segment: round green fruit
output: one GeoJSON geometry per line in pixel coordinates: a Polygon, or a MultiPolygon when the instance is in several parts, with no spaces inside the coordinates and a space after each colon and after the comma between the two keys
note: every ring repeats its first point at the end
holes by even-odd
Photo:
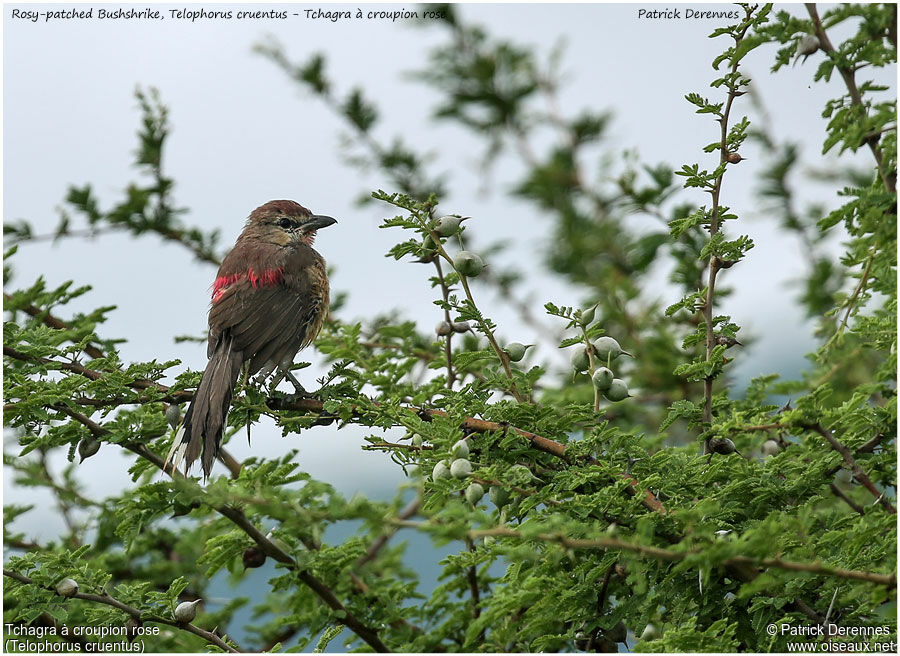
{"type": "Polygon", "coordinates": [[[79,586],[77,582],[70,578],[64,578],[59,581],[56,587],[56,591],[60,596],[71,597],[77,594],[79,586]]]}
{"type": "Polygon", "coordinates": [[[484,497],[484,489],[482,485],[476,482],[472,482],[467,488],[465,492],[465,497],[468,502],[474,506],[484,497]]]}
{"type": "Polygon", "coordinates": [[[472,472],[472,465],[466,458],[458,458],[453,461],[450,467],[450,474],[454,477],[460,479],[468,477],[472,472]]]}
{"type": "Polygon", "coordinates": [[[462,217],[450,215],[446,215],[441,217],[436,221],[434,229],[441,237],[448,237],[454,235],[459,231],[461,222],[464,221],[462,217]]]}
{"type": "Polygon", "coordinates": [[[596,305],[582,311],[578,317],[578,322],[582,327],[586,327],[594,321],[596,310],[596,305]]]}
{"type": "Polygon", "coordinates": [[[582,372],[587,371],[590,365],[589,357],[585,346],[577,346],[570,356],[571,365],[575,372],[582,372]]]}
{"type": "Polygon", "coordinates": [[[452,446],[451,450],[451,454],[456,458],[468,458],[470,451],[468,442],[464,439],[458,441],[452,446]]]}
{"type": "Polygon", "coordinates": [[[484,267],[483,260],[476,254],[465,250],[457,253],[453,260],[454,268],[462,275],[470,277],[476,277],[481,274],[484,267]]]}
{"type": "Polygon", "coordinates": [[[613,371],[606,367],[598,367],[595,371],[592,377],[592,381],[597,390],[601,392],[605,392],[609,390],[614,379],[613,371]]]}
{"type": "Polygon", "coordinates": [[[604,396],[610,401],[615,402],[622,401],[630,396],[627,385],[622,379],[614,378],[611,382],[609,389],[604,392],[604,396]]]}
{"type": "Polygon", "coordinates": [[[506,345],[505,350],[508,355],[511,362],[518,362],[522,360],[528,348],[532,347],[532,344],[524,345],[517,342],[513,342],[506,345]]]}
{"type": "Polygon", "coordinates": [[[432,473],[432,480],[436,481],[440,479],[447,479],[451,478],[451,473],[446,461],[439,461],[434,467],[432,473]]]}
{"type": "Polygon", "coordinates": [[[614,338],[607,336],[602,336],[592,343],[601,362],[606,363],[614,361],[621,355],[626,355],[631,356],[631,354],[623,350],[619,344],[614,338]]]}

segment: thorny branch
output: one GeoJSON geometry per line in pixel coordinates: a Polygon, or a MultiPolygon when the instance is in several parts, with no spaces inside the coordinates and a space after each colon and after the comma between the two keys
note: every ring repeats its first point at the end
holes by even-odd
{"type": "MultiPolygon", "coordinates": [[[[236,648],[214,633],[198,627],[190,623],[183,623],[156,615],[149,615],[116,599],[104,591],[101,595],[78,592],[71,597],[94,603],[103,604],[118,609],[138,621],[168,625],[188,632],[198,636],[225,651],[232,653],[242,653],[243,649],[236,648]]],[[[25,585],[40,585],[31,578],[13,571],[4,568],[3,575],[25,585]]],[[[236,644],[233,640],[229,638],[231,644],[236,644]]]]}
{"type": "MultiPolygon", "coordinates": [[[[511,426],[499,423],[470,417],[466,417],[460,424],[461,429],[468,432],[482,433],[506,430],[512,431],[524,438],[533,448],[569,462],[566,446],[554,440],[511,426]]],[[[288,410],[318,414],[325,420],[333,417],[323,412],[324,402],[313,398],[295,398],[277,397],[268,399],[268,406],[274,410],[288,410]]],[[[624,490],[628,496],[642,495],[640,500],[644,506],[657,513],[664,514],[668,512],[660,501],[648,490],[640,490],[638,481],[628,473],[622,473],[618,475],[629,483],[624,490]]],[[[427,418],[449,415],[441,410],[406,407],[407,411],[427,418]]],[[[592,457],[587,457],[587,464],[595,464],[599,461],[592,457]]]]}
{"type": "MultiPolygon", "coordinates": [[[[744,432],[749,432],[775,430],[786,430],[793,427],[797,427],[818,433],[831,447],[841,455],[847,468],[861,485],[866,488],[887,511],[896,514],[896,509],[885,496],[883,492],[878,489],[857,462],[848,448],[834,437],[833,433],[817,422],[813,423],[806,422],[786,423],[773,422],[766,424],[738,427],[734,429],[744,432]]],[[[857,453],[869,453],[886,437],[882,433],[874,437],[857,449],[857,453]]],[[[840,465],[827,471],[825,476],[831,476],[841,469],[840,465]]],[[[848,499],[845,499],[854,510],[863,514],[857,506],[848,499]]],[[[838,494],[842,499],[845,495],[838,494]]]]}
{"type": "MultiPolygon", "coordinates": [[[[676,551],[610,538],[585,539],[568,537],[557,533],[535,534],[526,534],[506,526],[500,526],[487,529],[470,530],[465,534],[470,540],[487,537],[510,538],[525,540],[539,540],[545,542],[558,544],[567,549],[596,549],[631,552],[653,559],[669,561],[681,561],[693,556],[701,555],[701,551],[676,551]]],[[[737,555],[729,557],[720,561],[724,566],[737,565],[779,569],[816,574],[838,578],[868,582],[894,588],[897,584],[896,573],[885,574],[838,568],[820,563],[808,563],[789,561],[778,558],[764,558],[737,555]]],[[[398,526],[420,530],[428,530],[428,522],[417,522],[394,520],[398,526]]]]}
{"type": "MultiPolygon", "coordinates": [[[[713,321],[716,278],[721,266],[719,258],[713,253],[709,259],[707,291],[702,313],[706,326],[706,359],[709,360],[716,345],[716,338],[713,321]]],[[[729,87],[728,93],[723,112],[720,118],[720,166],[726,164],[729,155],[728,142],[728,123],[733,103],[740,94],[736,84],[729,87]]],[[[720,229],[719,221],[720,199],[725,170],[723,170],[717,177],[711,191],[712,199],[709,228],[710,235],[714,238],[720,229]]],[[[710,375],[704,379],[704,398],[703,421],[708,424],[712,422],[712,402],[714,377],[710,375]]],[[[736,48],[751,26],[750,18],[757,6],[745,6],[746,15],[742,29],[734,36],[736,48]]],[[[734,59],[731,66],[731,75],[736,75],[740,60],[734,59]]],[[[710,451],[708,439],[703,452],[710,451]]]]}
{"type": "MultiPolygon", "coordinates": [[[[295,560],[269,539],[246,518],[242,511],[225,505],[210,504],[211,508],[231,521],[255,541],[264,553],[296,572],[299,580],[316,593],[328,606],[342,615],[341,622],[377,651],[382,652],[389,651],[374,631],[360,622],[337,598],[331,589],[309,572],[300,569],[295,560]]],[[[136,442],[121,442],[121,446],[144,458],[161,470],[167,473],[174,479],[189,480],[170,463],[166,464],[161,457],[150,450],[145,444],[136,442]]],[[[87,417],[62,405],[55,407],[87,427],[96,438],[108,434],[109,430],[87,417]]]]}
{"type": "MultiPolygon", "coordinates": [[[[806,3],[805,5],[812,21],[816,36],[819,41],[819,46],[832,61],[839,72],[848,90],[852,105],[860,107],[864,113],[862,124],[868,124],[868,118],[865,114],[865,105],[855,79],[856,70],[843,64],[841,59],[830,40],[823,26],[815,3],[806,3]]],[[[879,146],[880,134],[869,135],[865,140],[873,155],[882,181],[886,189],[891,192],[896,192],[896,173],[886,171],[883,164],[883,155],[879,146]]]]}

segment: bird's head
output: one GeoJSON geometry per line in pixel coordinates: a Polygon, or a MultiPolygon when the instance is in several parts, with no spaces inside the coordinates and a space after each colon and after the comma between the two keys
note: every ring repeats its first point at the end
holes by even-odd
{"type": "Polygon", "coordinates": [[[275,200],[264,204],[256,209],[250,214],[245,231],[252,231],[256,237],[270,243],[286,246],[299,242],[312,246],[318,229],[335,224],[337,221],[332,217],[312,214],[309,210],[294,201],[284,200],[275,200]]]}

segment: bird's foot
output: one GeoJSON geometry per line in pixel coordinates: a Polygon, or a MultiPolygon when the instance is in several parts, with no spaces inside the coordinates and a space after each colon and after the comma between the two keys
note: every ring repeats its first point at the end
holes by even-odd
{"type": "Polygon", "coordinates": [[[294,387],[295,392],[292,396],[296,398],[312,398],[313,394],[307,391],[297,379],[290,371],[286,371],[284,376],[294,387]]]}

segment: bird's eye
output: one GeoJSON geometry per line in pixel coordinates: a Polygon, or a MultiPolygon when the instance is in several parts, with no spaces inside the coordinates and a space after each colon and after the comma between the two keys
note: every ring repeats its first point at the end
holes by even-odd
{"type": "Polygon", "coordinates": [[[288,229],[292,227],[293,223],[290,219],[286,218],[281,218],[276,224],[283,229],[288,229]]]}

